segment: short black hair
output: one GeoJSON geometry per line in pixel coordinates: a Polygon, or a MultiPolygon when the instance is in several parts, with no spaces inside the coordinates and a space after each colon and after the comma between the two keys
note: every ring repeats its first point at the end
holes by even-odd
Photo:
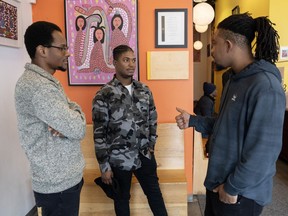
{"type": "Polygon", "coordinates": [[[279,36],[277,32],[273,27],[274,23],[273,23],[266,17],[262,17],[252,18],[251,14],[247,13],[239,14],[232,15],[228,17],[219,23],[217,28],[227,30],[226,32],[221,35],[226,35],[226,37],[233,38],[234,42],[251,47],[251,44],[256,35],[255,52],[255,59],[259,60],[263,59],[272,63],[274,63],[278,60],[279,46],[279,36]],[[228,34],[230,30],[230,35],[228,34]]]}
{"type": "Polygon", "coordinates": [[[132,48],[126,45],[120,45],[116,47],[113,49],[113,58],[114,60],[118,60],[120,55],[123,53],[128,52],[126,51],[130,51],[134,52],[132,48]]]}
{"type": "Polygon", "coordinates": [[[54,23],[43,21],[39,21],[32,24],[27,28],[25,33],[24,36],[24,41],[26,48],[27,51],[31,59],[35,59],[36,48],[40,45],[47,46],[51,45],[54,39],[53,38],[52,34],[55,30],[56,31],[62,32],[59,26],[55,25],[54,23]]]}

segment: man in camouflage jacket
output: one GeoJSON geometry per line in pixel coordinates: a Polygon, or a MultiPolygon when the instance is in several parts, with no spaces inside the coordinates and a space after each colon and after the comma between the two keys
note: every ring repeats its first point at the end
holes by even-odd
{"type": "Polygon", "coordinates": [[[121,197],[114,198],[114,204],[116,215],[130,216],[129,206],[130,192],[132,173],[136,176],[146,195],[151,209],[154,215],[165,216],[167,212],[159,186],[157,174],[156,170],[157,166],[154,154],[154,148],[157,136],[156,134],[157,124],[157,114],[152,94],[148,87],[142,83],[133,79],[136,63],[136,59],[133,50],[129,47],[125,45],[120,45],[113,50],[113,63],[115,67],[116,73],[112,81],[103,86],[97,93],[93,100],[93,105],[92,114],[94,130],[94,138],[96,157],[100,166],[102,181],[106,184],[112,184],[112,178],[116,178],[119,183],[121,191],[121,197]]]}

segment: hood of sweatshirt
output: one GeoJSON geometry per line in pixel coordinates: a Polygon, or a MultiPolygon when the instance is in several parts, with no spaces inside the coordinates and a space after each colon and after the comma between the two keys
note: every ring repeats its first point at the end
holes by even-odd
{"type": "Polygon", "coordinates": [[[282,82],[282,78],[280,72],[276,66],[267,61],[263,60],[258,60],[260,61],[256,61],[249,65],[240,72],[231,77],[231,79],[236,80],[247,77],[253,75],[257,73],[264,72],[274,75],[279,81],[280,83],[282,82]]]}

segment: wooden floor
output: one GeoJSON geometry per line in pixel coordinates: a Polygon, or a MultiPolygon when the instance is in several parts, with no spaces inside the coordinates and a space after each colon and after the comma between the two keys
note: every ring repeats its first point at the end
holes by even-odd
{"type": "MultiPolygon", "coordinates": [[[[80,216],[114,216],[114,209],[112,200],[106,197],[102,190],[94,184],[88,184],[86,183],[83,188],[81,194],[80,212],[80,216]]],[[[186,184],[178,184],[175,189],[175,184],[165,183],[167,184],[161,184],[161,188],[163,196],[165,200],[166,205],[169,215],[182,216],[187,215],[187,203],[186,196],[183,197],[183,191],[186,192],[186,184]]],[[[131,215],[137,216],[141,215],[146,216],[152,215],[145,196],[143,193],[141,188],[138,183],[134,183],[136,184],[132,184],[131,193],[130,207],[131,211],[131,215]]]]}
{"type": "MultiPolygon", "coordinates": [[[[280,159],[277,162],[277,171],[275,176],[274,177],[274,182],[272,198],[272,203],[271,203],[264,207],[264,209],[261,215],[262,216],[287,216],[288,214],[288,201],[287,197],[288,191],[288,161],[284,161],[280,159]]],[[[202,216],[204,215],[205,203],[205,195],[194,195],[193,202],[189,203],[188,204],[188,215],[191,216],[202,216]]]]}
{"type": "MultiPolygon", "coordinates": [[[[203,193],[194,193],[193,202],[187,204],[187,189],[184,168],[184,144],[181,142],[183,134],[175,129],[175,125],[171,124],[160,125],[159,137],[155,154],[157,159],[158,167],[158,173],[160,185],[169,216],[200,216],[204,215],[205,201],[205,195],[200,195],[203,193]]],[[[95,157],[91,126],[87,126],[87,133],[85,138],[82,143],[82,148],[86,162],[86,166],[84,172],[84,178],[85,182],[81,193],[80,208],[80,216],[111,216],[115,215],[112,200],[106,197],[103,191],[94,183],[94,179],[100,175],[97,161],[95,157]]],[[[280,160],[277,163],[277,172],[274,179],[273,200],[271,204],[264,208],[262,216],[288,215],[288,200],[286,196],[288,193],[288,163],[280,160]]],[[[147,200],[135,178],[132,181],[130,208],[131,210],[131,216],[152,216],[147,200]]],[[[204,158],[198,148],[200,157],[199,159],[204,158]]],[[[202,145],[200,141],[198,147],[202,145]]]]}
{"type": "MultiPolygon", "coordinates": [[[[187,188],[184,169],[184,142],[183,131],[179,130],[175,124],[166,123],[158,126],[158,139],[155,152],[158,168],[158,175],[161,189],[169,216],[187,216],[187,188]]],[[[105,195],[101,188],[94,183],[94,179],[100,175],[98,164],[95,156],[92,131],[92,127],[88,125],[85,139],[82,142],[82,150],[85,158],[86,164],[84,172],[84,180],[85,182],[81,193],[80,208],[80,216],[111,216],[115,215],[114,210],[113,201],[105,195]]],[[[153,215],[150,209],[146,198],[139,184],[135,178],[133,177],[132,182],[130,206],[131,216],[151,216],[153,215]]]]}

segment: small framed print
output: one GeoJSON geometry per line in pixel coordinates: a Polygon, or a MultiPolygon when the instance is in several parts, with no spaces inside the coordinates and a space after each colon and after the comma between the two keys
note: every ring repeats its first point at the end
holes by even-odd
{"type": "Polygon", "coordinates": [[[282,46],[281,48],[280,46],[279,61],[287,61],[288,59],[288,46],[282,46]]]}
{"type": "Polygon", "coordinates": [[[156,9],[155,12],[155,47],[158,48],[187,48],[187,9],[156,9]]]}

